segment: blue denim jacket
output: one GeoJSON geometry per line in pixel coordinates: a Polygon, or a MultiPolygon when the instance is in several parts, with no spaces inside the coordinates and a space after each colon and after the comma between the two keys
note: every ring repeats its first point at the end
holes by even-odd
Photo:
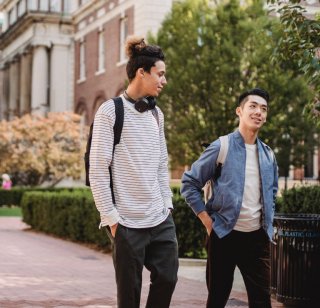
{"type": "MultiPolygon", "coordinates": [[[[214,185],[213,195],[205,206],[202,196],[201,190],[209,179],[214,178],[216,170],[216,162],[220,148],[220,140],[218,139],[212,143],[203,153],[198,160],[193,163],[190,170],[185,172],[182,178],[181,194],[192,209],[196,215],[205,210],[207,211],[214,221],[213,227],[216,234],[221,238],[225,236],[233,230],[239,216],[243,197],[245,179],[246,157],[246,150],[244,140],[238,130],[229,135],[229,147],[225,162],[221,171],[221,175],[217,180],[214,185]]],[[[274,215],[275,201],[278,188],[278,170],[275,158],[271,149],[257,138],[257,144],[261,183],[261,198],[263,206],[262,213],[262,226],[271,240],[273,235],[273,228],[272,224],[274,215]]]]}

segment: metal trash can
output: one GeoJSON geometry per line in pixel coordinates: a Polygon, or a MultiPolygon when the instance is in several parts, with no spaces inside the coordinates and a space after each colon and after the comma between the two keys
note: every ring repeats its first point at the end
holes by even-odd
{"type": "Polygon", "coordinates": [[[277,272],[276,299],[284,304],[309,308],[319,306],[320,296],[320,214],[277,214],[274,220],[274,224],[277,230],[277,272]]]}

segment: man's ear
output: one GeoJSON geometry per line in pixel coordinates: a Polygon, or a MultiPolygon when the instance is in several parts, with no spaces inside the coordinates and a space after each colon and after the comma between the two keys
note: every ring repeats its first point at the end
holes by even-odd
{"type": "Polygon", "coordinates": [[[145,72],[143,68],[139,68],[137,71],[137,75],[141,77],[142,79],[144,76],[145,72]]]}
{"type": "Polygon", "coordinates": [[[237,116],[240,116],[241,112],[241,108],[239,106],[238,108],[237,106],[236,111],[237,116]]]}

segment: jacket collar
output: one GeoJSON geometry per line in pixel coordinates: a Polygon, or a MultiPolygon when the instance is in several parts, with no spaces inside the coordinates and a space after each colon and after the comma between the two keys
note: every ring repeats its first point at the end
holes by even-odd
{"type": "MultiPolygon", "coordinates": [[[[243,147],[245,147],[245,144],[244,139],[241,134],[238,128],[234,133],[233,132],[235,138],[237,142],[237,143],[243,147]]],[[[257,143],[256,141],[258,149],[261,147],[261,142],[259,138],[257,138],[257,143]]]]}

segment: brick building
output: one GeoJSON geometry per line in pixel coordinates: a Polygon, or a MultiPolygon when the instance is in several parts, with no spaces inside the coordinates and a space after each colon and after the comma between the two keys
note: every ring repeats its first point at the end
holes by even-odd
{"type": "Polygon", "coordinates": [[[151,1],[147,0],[119,0],[117,1],[88,1],[73,14],[75,29],[75,85],[74,89],[75,97],[75,111],[84,115],[87,123],[91,122],[96,111],[100,104],[107,99],[118,95],[124,90],[127,80],[125,68],[127,60],[124,49],[124,43],[128,35],[134,34],[146,37],[148,32],[156,33],[162,21],[171,8],[172,0],[151,1]]]}

